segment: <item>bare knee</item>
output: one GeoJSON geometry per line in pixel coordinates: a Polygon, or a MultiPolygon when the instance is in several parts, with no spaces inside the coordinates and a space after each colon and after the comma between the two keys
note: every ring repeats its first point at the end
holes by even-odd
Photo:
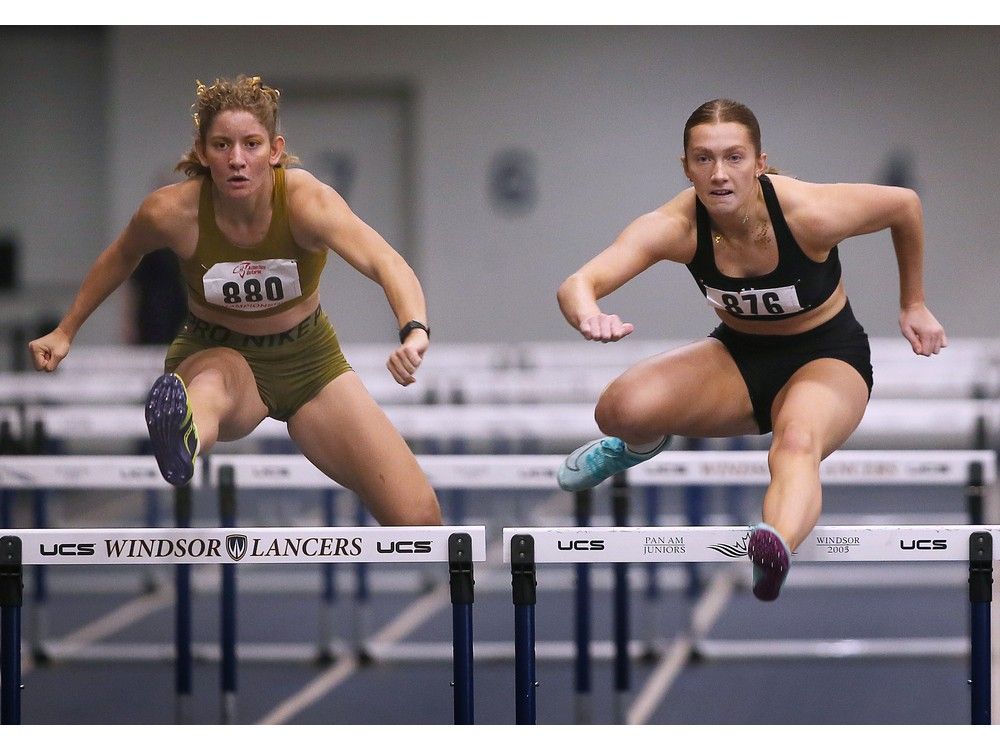
{"type": "Polygon", "coordinates": [[[649,415],[649,408],[644,407],[635,389],[630,387],[619,379],[608,386],[601,395],[595,409],[595,421],[603,434],[620,437],[628,441],[654,438],[656,435],[648,434],[650,430],[645,424],[649,415]]]}
{"type": "Polygon", "coordinates": [[[820,442],[811,430],[800,423],[792,422],[775,426],[774,435],[769,453],[770,462],[785,460],[813,460],[818,465],[821,458],[820,453],[820,442]]]}

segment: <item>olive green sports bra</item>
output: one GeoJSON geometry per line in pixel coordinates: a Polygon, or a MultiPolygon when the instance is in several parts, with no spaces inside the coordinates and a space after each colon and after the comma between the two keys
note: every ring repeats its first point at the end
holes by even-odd
{"type": "Polygon", "coordinates": [[[263,317],[284,311],[316,291],[326,260],[326,254],[303,249],[294,242],[289,225],[284,168],[276,166],[273,170],[272,219],[265,238],[255,246],[245,247],[232,244],[220,231],[215,220],[211,178],[206,176],[201,187],[198,218],[199,236],[194,256],[180,263],[190,298],[201,305],[246,317],[263,317]]]}

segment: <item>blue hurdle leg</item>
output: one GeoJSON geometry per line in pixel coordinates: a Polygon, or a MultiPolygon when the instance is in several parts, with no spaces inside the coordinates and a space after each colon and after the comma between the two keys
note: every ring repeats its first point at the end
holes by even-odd
{"type": "MultiPolygon", "coordinates": [[[[615,721],[623,724],[630,685],[630,656],[629,652],[630,630],[629,614],[630,600],[628,577],[629,563],[613,563],[614,581],[614,639],[615,643],[614,682],[616,696],[615,707],[615,721]]],[[[628,526],[629,507],[629,490],[625,471],[614,476],[612,482],[612,500],[614,525],[621,527],[628,526]]]]}
{"type": "MultiPolygon", "coordinates": [[[[193,680],[191,578],[191,565],[175,565],[175,594],[176,598],[175,611],[175,692],[176,696],[175,717],[176,723],[183,724],[189,720],[193,680]]],[[[191,490],[189,485],[175,489],[175,517],[178,528],[186,528],[190,526],[191,516],[191,490]]]]}
{"type": "Polygon", "coordinates": [[[992,536],[987,532],[977,532],[970,535],[970,565],[969,588],[971,607],[971,626],[970,630],[971,646],[970,671],[971,703],[971,724],[991,724],[991,656],[990,609],[992,598],[992,536]]]}
{"type": "MultiPolygon", "coordinates": [[[[335,657],[333,646],[333,611],[336,600],[336,579],[335,566],[325,564],[321,566],[322,586],[322,598],[320,612],[318,656],[321,663],[331,663],[335,657]]],[[[322,503],[324,522],[326,526],[331,528],[337,526],[335,508],[336,490],[323,490],[322,503]]]]}
{"type": "Polygon", "coordinates": [[[515,629],[515,720],[517,724],[536,724],[535,633],[535,619],[536,585],[533,546],[533,538],[529,535],[515,535],[511,541],[511,560],[515,629]]]}
{"type": "MultiPolygon", "coordinates": [[[[354,651],[360,663],[365,664],[371,663],[373,659],[366,646],[368,618],[370,606],[370,591],[367,565],[363,563],[354,564],[356,579],[354,617],[353,622],[353,641],[354,651]]],[[[357,526],[367,526],[367,512],[360,498],[356,496],[357,508],[356,512],[357,526]]]]}
{"type": "Polygon", "coordinates": [[[21,680],[21,610],[23,602],[23,575],[20,537],[6,536],[0,539],[0,724],[21,724],[21,704],[20,700],[21,680]]]}
{"type": "MultiPolygon", "coordinates": [[[[32,656],[36,663],[46,665],[49,661],[49,656],[44,647],[44,643],[48,633],[48,599],[47,572],[45,566],[35,566],[33,572],[33,605],[31,617],[31,631],[30,635],[32,656]]],[[[47,515],[47,490],[37,489],[32,492],[33,521],[36,529],[48,528],[47,515]]]]}
{"type": "MultiPolygon", "coordinates": [[[[236,592],[236,567],[234,563],[221,565],[221,620],[220,637],[221,659],[221,721],[225,724],[236,724],[237,663],[236,652],[237,635],[236,592]]],[[[236,524],[236,490],[232,466],[225,466],[220,469],[219,480],[220,524],[222,528],[234,528],[236,524]]]]}
{"type": "Polygon", "coordinates": [[[473,631],[472,626],[472,606],[474,602],[474,586],[471,536],[466,533],[456,533],[449,537],[449,576],[451,600],[453,608],[453,673],[454,695],[454,720],[456,725],[474,725],[473,631]]]}
{"type": "Polygon", "coordinates": [[[2,696],[0,696],[0,724],[21,724],[20,698],[21,682],[20,662],[21,658],[20,646],[21,638],[21,606],[0,606],[0,681],[2,688],[2,696]]]}

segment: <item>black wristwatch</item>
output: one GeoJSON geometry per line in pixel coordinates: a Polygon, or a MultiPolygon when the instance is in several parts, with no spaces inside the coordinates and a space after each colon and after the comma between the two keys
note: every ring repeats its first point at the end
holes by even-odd
{"type": "Polygon", "coordinates": [[[411,332],[416,329],[420,329],[424,330],[429,338],[430,336],[430,329],[423,323],[416,320],[411,320],[402,327],[399,332],[399,339],[401,344],[403,344],[411,332]]]}

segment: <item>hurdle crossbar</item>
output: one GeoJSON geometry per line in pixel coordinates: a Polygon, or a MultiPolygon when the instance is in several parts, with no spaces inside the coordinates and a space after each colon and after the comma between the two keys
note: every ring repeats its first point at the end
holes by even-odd
{"type": "MultiPolygon", "coordinates": [[[[453,616],[454,719],[457,724],[473,724],[472,565],[486,559],[486,538],[484,526],[412,526],[402,527],[239,527],[215,529],[173,528],[117,529],[0,529],[0,670],[0,723],[20,723],[20,618],[23,565],[203,564],[310,563],[383,563],[448,562],[453,616]]],[[[176,654],[191,657],[190,644],[177,643],[176,654]]],[[[190,671],[190,664],[178,665],[178,673],[190,671]]],[[[234,718],[224,705],[224,720],[234,718]]]]}
{"type": "MultiPolygon", "coordinates": [[[[727,526],[719,527],[665,526],[661,527],[585,527],[509,528],[503,530],[504,562],[510,562],[510,540],[516,535],[530,535],[534,540],[535,563],[744,562],[751,529],[745,526],[727,526]]],[[[968,561],[968,535],[977,532],[999,534],[1000,526],[879,525],[875,526],[817,526],[792,555],[793,562],[873,562],[968,561]]]]}
{"type": "Polygon", "coordinates": [[[22,544],[22,565],[95,565],[218,564],[353,563],[448,562],[448,540],[453,533],[470,533],[473,543],[472,562],[485,560],[485,526],[403,526],[397,527],[264,527],[218,528],[0,529],[0,536],[18,536],[22,544]]]}
{"type": "MultiPolygon", "coordinates": [[[[987,450],[907,451],[840,450],[820,463],[820,481],[832,485],[961,485],[967,483],[971,464],[981,464],[984,484],[996,482],[996,453],[987,450]]],[[[171,488],[158,471],[154,458],[147,456],[0,456],[0,487],[11,489],[37,488],[58,489],[171,488]]],[[[439,489],[554,489],[562,455],[424,455],[417,458],[433,486],[439,489]]],[[[728,485],[767,485],[770,480],[766,451],[667,451],[629,470],[629,483],[644,486],[728,485]]],[[[338,485],[301,455],[220,454],[203,458],[211,463],[210,484],[216,486],[221,468],[232,467],[236,486],[247,488],[339,489],[338,485]]],[[[191,486],[202,487],[200,472],[195,473],[191,486]]]]}
{"type": "MultiPolygon", "coordinates": [[[[746,562],[750,528],[743,526],[715,527],[614,527],[572,527],[504,528],[503,533],[503,560],[510,564],[515,608],[515,694],[517,723],[534,723],[534,612],[537,564],[561,563],[588,564],[600,563],[673,562],[746,562]]],[[[907,526],[817,526],[793,554],[793,562],[877,562],[964,561],[970,563],[969,589],[972,608],[971,645],[972,724],[990,724],[990,611],[993,562],[998,552],[991,543],[1000,526],[951,526],[915,525],[907,526]]]]}
{"type": "MultiPolygon", "coordinates": [[[[411,439],[460,439],[469,440],[532,439],[556,441],[581,441],[601,436],[590,404],[546,402],[537,404],[451,404],[383,403],[387,416],[404,436],[411,439]]],[[[1000,430],[1000,399],[927,399],[902,398],[871,401],[858,428],[849,440],[849,446],[898,441],[905,445],[936,447],[947,441],[948,447],[973,445],[976,431],[981,429],[993,439],[1000,430]]],[[[6,422],[8,432],[19,435],[25,426],[36,429],[40,426],[46,436],[57,439],[144,440],[148,435],[141,405],[123,405],[119,403],[104,405],[57,405],[25,407],[23,417],[8,410],[6,422]]],[[[279,421],[265,420],[247,440],[272,439],[287,440],[287,432],[279,421]]]]}

